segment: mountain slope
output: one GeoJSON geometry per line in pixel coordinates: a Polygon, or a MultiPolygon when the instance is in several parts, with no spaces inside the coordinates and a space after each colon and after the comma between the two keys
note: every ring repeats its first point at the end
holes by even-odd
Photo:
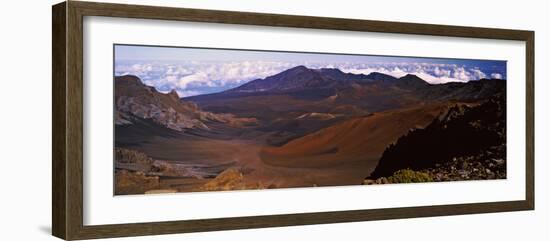
{"type": "Polygon", "coordinates": [[[328,84],[332,84],[322,75],[318,72],[307,68],[303,66],[298,66],[284,71],[278,74],[262,79],[254,80],[233,89],[226,91],[227,93],[236,92],[248,93],[253,92],[264,92],[268,91],[272,92],[283,91],[287,91],[305,88],[318,87],[328,84]]]}
{"type": "Polygon", "coordinates": [[[150,120],[157,124],[173,130],[180,131],[187,129],[209,129],[206,123],[210,122],[227,123],[252,122],[255,120],[239,119],[230,114],[215,114],[203,111],[194,103],[189,101],[181,101],[178,95],[175,91],[165,94],[159,92],[153,87],[144,85],[138,77],[130,75],[115,77],[115,125],[130,125],[139,122],[137,119],[145,120],[150,120]]]}
{"type": "Polygon", "coordinates": [[[310,69],[303,66],[298,66],[266,78],[254,80],[235,88],[218,93],[189,97],[182,99],[197,103],[202,109],[213,112],[221,112],[228,111],[237,115],[255,117],[261,119],[265,115],[270,120],[289,111],[301,112],[305,114],[309,112],[328,113],[335,109],[355,109],[354,113],[370,113],[437,101],[455,100],[460,101],[473,101],[483,99],[504,91],[506,83],[501,80],[488,80],[472,81],[465,83],[430,84],[415,75],[408,75],[398,78],[380,73],[373,72],[368,75],[345,73],[337,69],[310,69]]]}
{"type": "Polygon", "coordinates": [[[408,74],[404,76],[395,81],[397,86],[404,89],[408,89],[415,90],[425,88],[429,88],[430,84],[425,81],[419,77],[415,75],[411,74],[408,74]]]}
{"type": "MultiPolygon", "coordinates": [[[[371,174],[371,178],[377,178],[390,176],[396,171],[408,168],[414,170],[418,170],[435,167],[436,165],[451,162],[458,157],[477,155],[481,152],[493,148],[499,150],[501,146],[505,148],[505,136],[506,121],[505,98],[502,94],[484,102],[478,106],[471,107],[463,106],[454,106],[444,115],[436,119],[425,128],[412,131],[403,136],[395,143],[386,148],[375,171],[371,174]]],[[[499,158],[505,159],[505,150],[499,158]]]]}
{"type": "Polygon", "coordinates": [[[355,118],[336,124],[313,133],[291,141],[280,147],[267,147],[262,150],[262,161],[274,166],[297,167],[328,166],[357,162],[371,162],[371,169],[375,166],[386,146],[395,141],[412,128],[422,128],[429,123],[437,116],[448,109],[451,104],[435,104],[383,112],[364,117],[355,118]]]}
{"type": "Polygon", "coordinates": [[[260,79],[254,80],[233,89],[226,91],[228,93],[242,93],[265,92],[292,92],[301,91],[309,89],[333,89],[344,88],[354,83],[367,82],[375,80],[384,80],[395,79],[393,77],[379,73],[369,75],[345,73],[338,69],[331,68],[311,69],[304,66],[296,66],[275,75],[260,79]]]}
{"type": "Polygon", "coordinates": [[[323,68],[321,69],[310,69],[304,66],[297,66],[274,75],[261,79],[253,80],[238,87],[217,93],[190,97],[186,98],[197,102],[212,101],[218,99],[228,99],[264,95],[288,95],[298,99],[307,100],[320,100],[326,98],[335,94],[339,91],[357,85],[367,84],[373,82],[383,82],[397,79],[391,76],[379,73],[372,73],[368,75],[345,73],[338,69],[323,68]]]}

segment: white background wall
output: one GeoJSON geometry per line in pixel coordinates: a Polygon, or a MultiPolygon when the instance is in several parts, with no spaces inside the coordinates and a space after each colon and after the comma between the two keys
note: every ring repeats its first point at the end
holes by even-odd
{"type": "MultiPolygon", "coordinates": [[[[550,168],[549,160],[550,155],[545,136],[549,134],[548,120],[550,109],[544,105],[550,101],[546,66],[550,66],[550,29],[547,23],[550,19],[545,1],[440,1],[436,0],[424,1],[392,0],[367,2],[359,0],[317,1],[280,0],[274,1],[249,0],[153,1],[124,1],[138,3],[151,3],[185,7],[307,15],[474,26],[536,30],[536,211],[381,221],[263,229],[157,236],[155,240],[213,241],[217,240],[232,241],[260,240],[264,241],[323,240],[491,240],[547,240],[550,236],[547,228],[550,221],[550,177],[546,173],[550,168]]],[[[0,82],[0,164],[0,240],[57,240],[50,236],[51,202],[51,49],[51,5],[58,1],[35,0],[31,1],[5,1],[0,11],[0,59],[1,63],[0,82]]],[[[154,237],[139,237],[122,240],[150,240],[154,237]]]]}

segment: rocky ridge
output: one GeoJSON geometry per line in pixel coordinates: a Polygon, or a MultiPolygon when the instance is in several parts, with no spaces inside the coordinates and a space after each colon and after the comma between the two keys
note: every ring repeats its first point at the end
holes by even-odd
{"type": "Polygon", "coordinates": [[[501,179],[506,178],[506,126],[505,95],[497,95],[492,98],[475,106],[459,105],[453,107],[441,115],[425,128],[414,129],[386,148],[376,168],[365,181],[366,184],[387,183],[389,178],[396,175],[399,170],[409,169],[427,174],[435,181],[477,180],[488,179],[501,179]]]}
{"type": "Polygon", "coordinates": [[[149,119],[160,125],[173,130],[180,131],[187,129],[200,129],[209,130],[208,123],[213,122],[224,123],[232,125],[246,125],[255,123],[255,119],[251,118],[238,118],[231,114],[220,113],[216,114],[209,112],[203,111],[194,103],[190,101],[181,101],[177,93],[173,90],[166,94],[158,92],[155,88],[144,85],[138,77],[129,75],[123,76],[115,77],[115,110],[116,108],[115,121],[115,125],[127,125],[132,124],[135,118],[149,119]]]}

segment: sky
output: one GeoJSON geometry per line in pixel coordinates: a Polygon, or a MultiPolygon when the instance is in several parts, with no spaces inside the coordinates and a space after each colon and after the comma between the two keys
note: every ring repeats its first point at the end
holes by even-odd
{"type": "Polygon", "coordinates": [[[479,60],[386,56],[288,52],[237,50],[147,46],[125,45],[114,45],[114,71],[116,76],[130,74],[138,76],[147,85],[155,87],[159,91],[165,93],[175,89],[180,97],[184,97],[218,92],[239,86],[253,80],[270,76],[299,65],[314,69],[323,68],[337,68],[346,73],[363,74],[378,72],[391,75],[398,78],[408,74],[414,74],[432,84],[474,81],[484,78],[506,79],[506,61],[500,60],[479,60]]]}

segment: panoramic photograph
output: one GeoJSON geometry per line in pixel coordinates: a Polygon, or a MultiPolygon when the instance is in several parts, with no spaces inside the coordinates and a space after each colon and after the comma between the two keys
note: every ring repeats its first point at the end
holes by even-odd
{"type": "Polygon", "coordinates": [[[322,53],[132,45],[115,44],[114,49],[114,111],[114,195],[294,188],[358,185],[370,185],[506,179],[506,60],[461,59],[322,53]]]}

